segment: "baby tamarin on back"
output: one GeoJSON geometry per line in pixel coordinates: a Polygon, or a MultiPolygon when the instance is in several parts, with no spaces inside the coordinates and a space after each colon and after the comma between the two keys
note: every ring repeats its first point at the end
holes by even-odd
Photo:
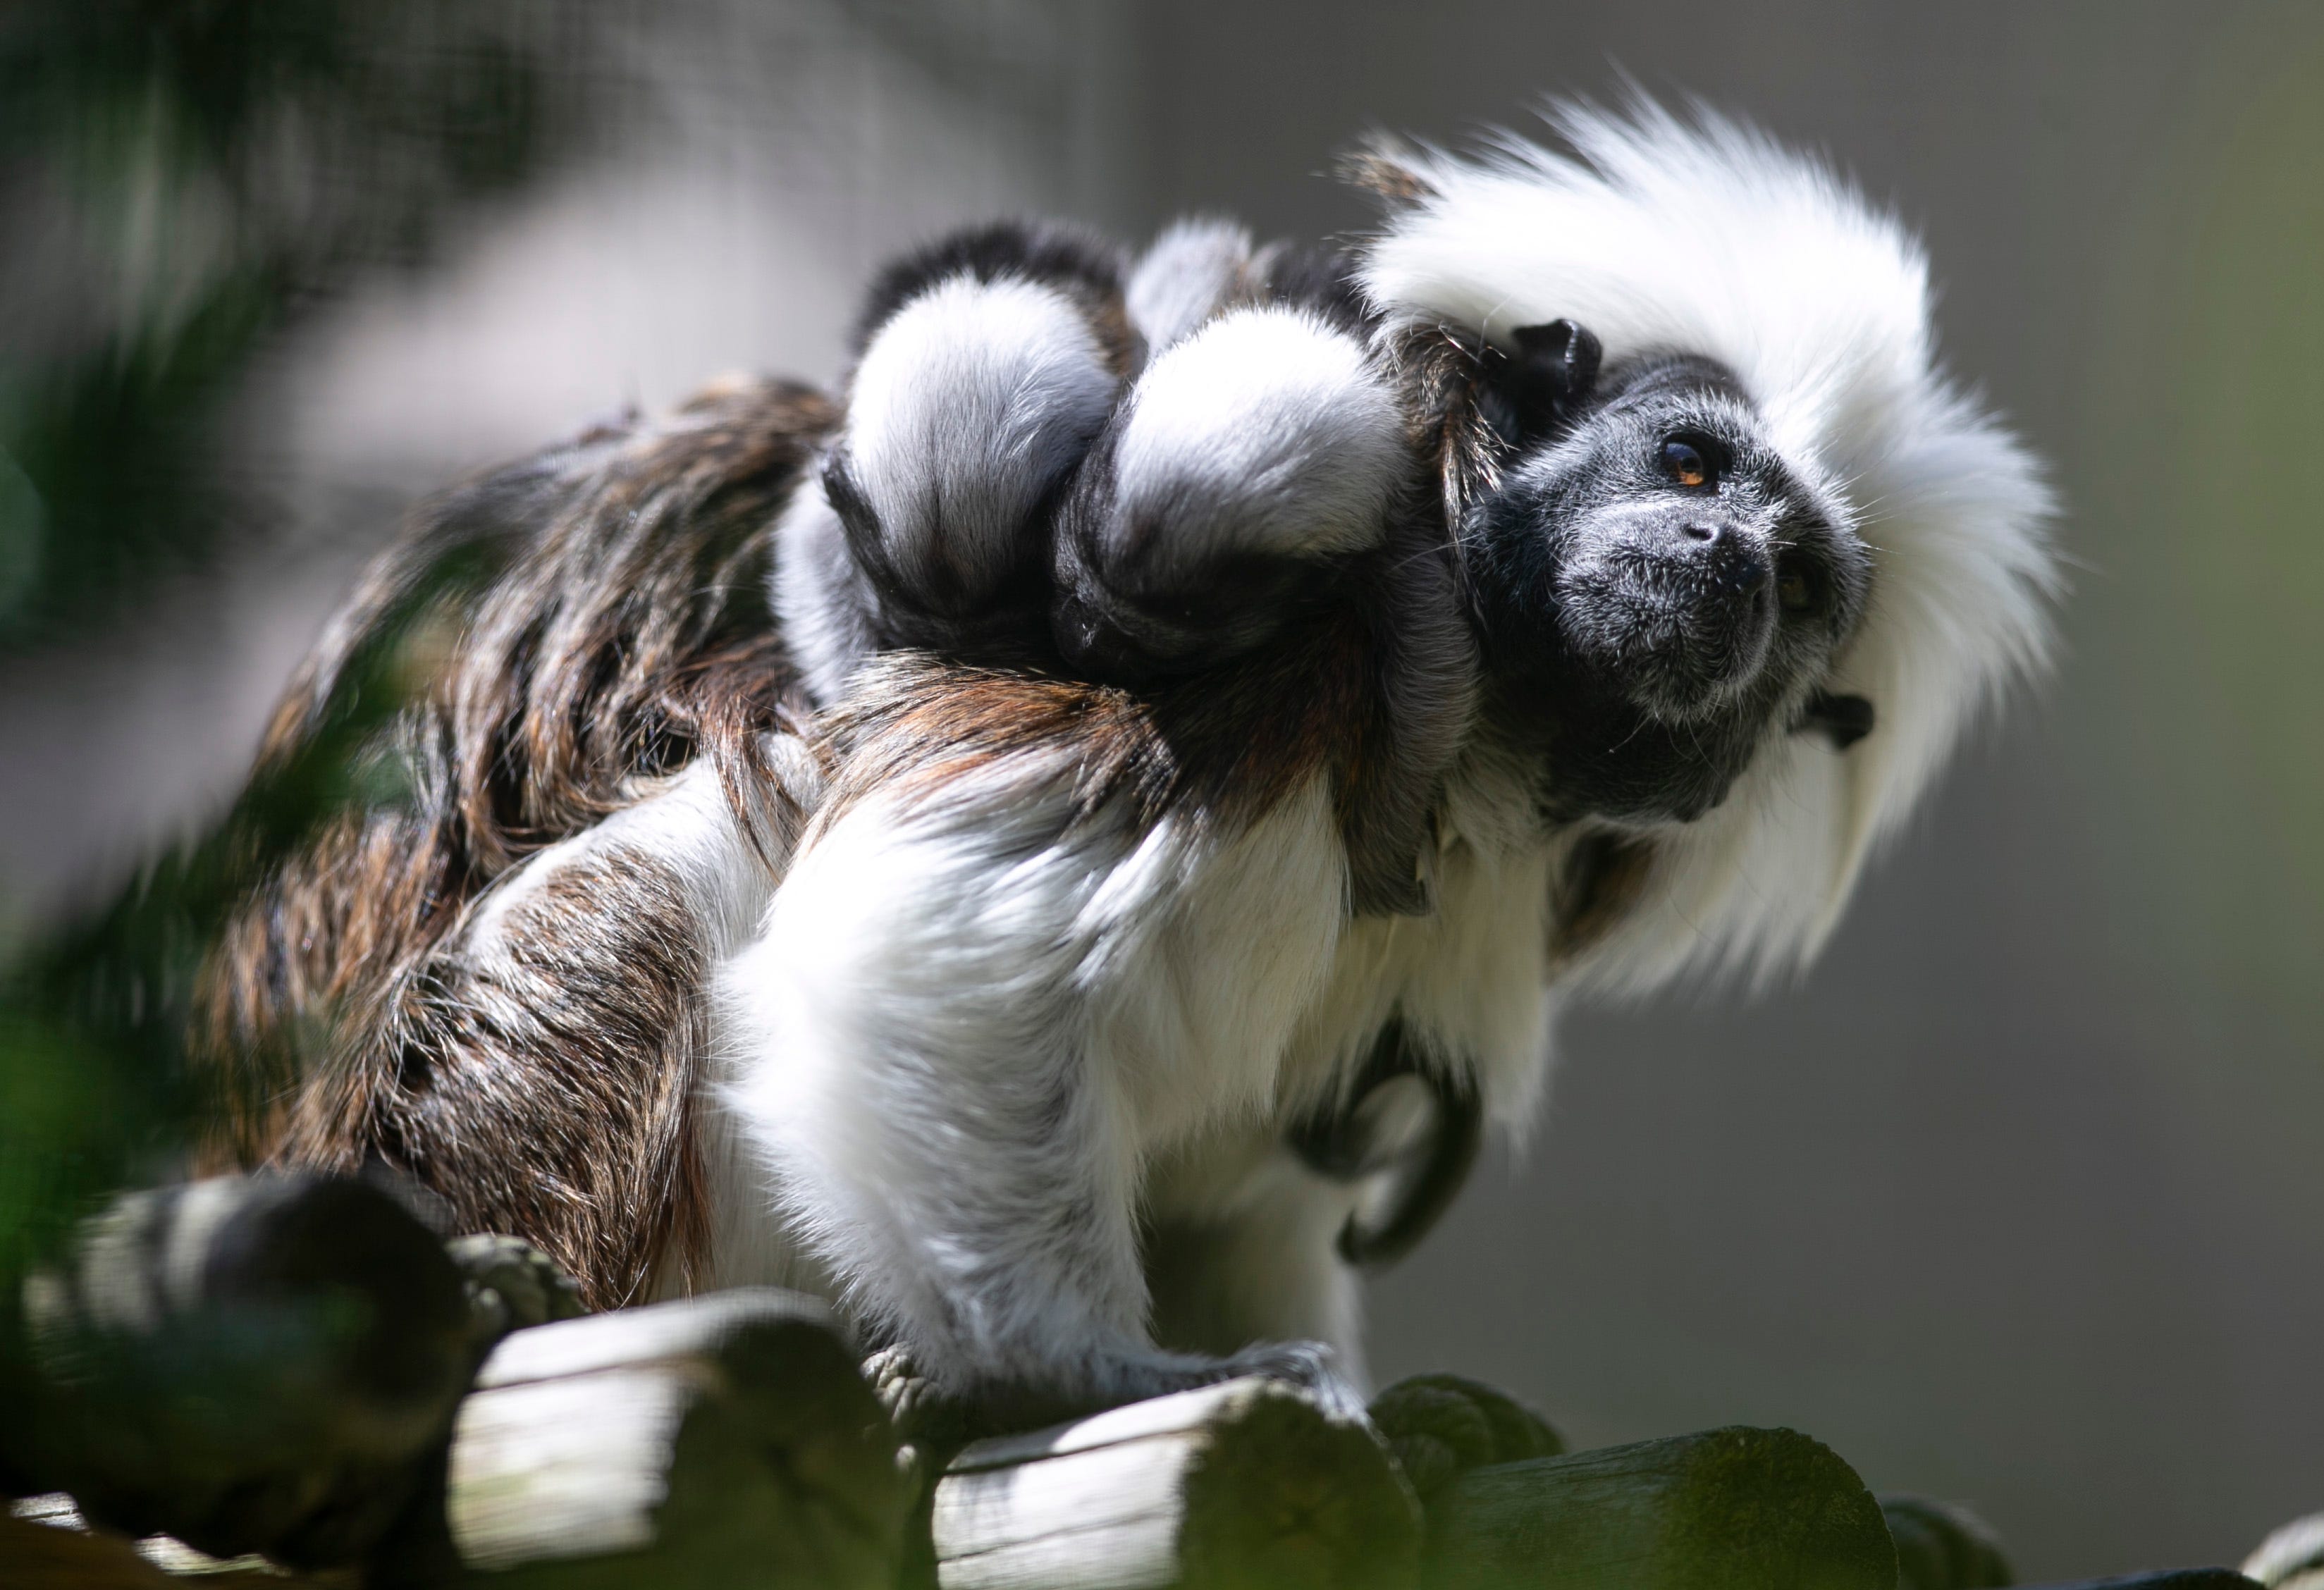
{"type": "MultiPolygon", "coordinates": [[[[1868,843],[1899,817],[1978,699],[2039,649],[2044,499],[2023,453],[1932,370],[1923,264],[1906,239],[1818,170],[1724,125],[1691,128],[1654,114],[1567,122],[1579,155],[1406,156],[1380,171],[1402,203],[1348,272],[1253,253],[1228,228],[1178,232],[1117,291],[1105,254],[1038,234],[992,234],[899,271],[874,310],[842,420],[799,394],[739,393],[664,428],[594,443],[479,489],[434,534],[504,547],[512,568],[444,656],[405,741],[433,781],[262,895],[217,980],[220,1047],[289,1033],[284,1013],[334,996],[339,1035],[253,1142],[288,1159],[390,1163],[438,1189],[468,1225],[522,1230],[579,1270],[601,1303],[685,1285],[778,1279],[838,1295],[944,1391],[1111,1402],[1251,1367],[1325,1381],[1308,1337],[1354,1349],[1356,1292],[1339,1245],[1397,1115],[1432,1098],[1517,1123],[1538,1089],[1554,1002],[1576,986],[1648,986],[1692,963],[1793,964],[1820,942],[1868,843]],[[779,624],[752,592],[780,500],[779,624]]],[[[1443,1191],[1424,1184],[1352,1236],[1392,1246],[1443,1191]]]]}

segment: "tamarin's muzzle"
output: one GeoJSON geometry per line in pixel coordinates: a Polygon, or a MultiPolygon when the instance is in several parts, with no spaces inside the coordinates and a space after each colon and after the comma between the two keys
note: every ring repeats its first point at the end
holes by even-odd
{"type": "Polygon", "coordinates": [[[1568,570],[1560,583],[1560,627],[1577,651],[1622,683],[1629,698],[1655,719],[1680,723],[1727,708],[1751,687],[1769,657],[1777,622],[1775,562],[1766,535],[1729,517],[1692,503],[1671,512],[1639,517],[1600,555],[1568,570]]]}

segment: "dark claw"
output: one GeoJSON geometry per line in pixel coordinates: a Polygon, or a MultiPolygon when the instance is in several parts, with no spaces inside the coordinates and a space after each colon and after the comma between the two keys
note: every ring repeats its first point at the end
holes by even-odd
{"type": "Polygon", "coordinates": [[[1450,1208],[1472,1170],[1482,1139],[1482,1105],[1473,1086],[1423,1065],[1407,1040],[1400,1019],[1384,1027],[1343,1105],[1325,1109],[1291,1127],[1287,1144],[1313,1171],[1335,1180],[1352,1181],[1391,1171],[1396,1174],[1388,1210],[1373,1223],[1352,1215],[1340,1234],[1337,1251],[1348,1264],[1376,1271],[1395,1264],[1415,1248],[1450,1208]],[[1434,1107],[1430,1131],[1391,1161],[1381,1159],[1382,1145],[1370,1141],[1361,1106],[1377,1089],[1407,1076],[1427,1087],[1434,1107]]]}

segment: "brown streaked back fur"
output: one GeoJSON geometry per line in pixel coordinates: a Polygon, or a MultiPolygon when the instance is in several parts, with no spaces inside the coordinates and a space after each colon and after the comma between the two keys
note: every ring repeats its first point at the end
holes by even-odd
{"type": "MultiPolygon", "coordinates": [[[[692,1110],[703,1047],[705,943],[673,878],[650,855],[614,849],[567,862],[515,907],[493,956],[468,955],[459,932],[487,888],[526,859],[629,806],[657,779],[705,758],[717,770],[745,834],[774,833],[783,852],[813,814],[827,821],[869,790],[931,795],[981,763],[1032,749],[1073,759],[1083,804],[1143,826],[1176,809],[1229,825],[1250,820],[1320,773],[1331,777],[1349,837],[1397,829],[1388,844],[1405,848],[1430,775],[1410,767],[1391,700],[1459,659],[1415,657],[1391,603],[1376,595],[1326,604],[1266,655],[1139,694],[1039,672],[971,668],[899,653],[822,723],[810,721],[766,596],[773,524],[786,492],[835,417],[826,400],[802,388],[769,385],[714,393],[660,426],[594,434],[457,490],[431,506],[369,572],[278,710],[261,763],[279,762],[316,731],[343,666],[454,557],[483,558],[484,567],[404,634],[411,699],[382,751],[404,775],[404,795],[367,804],[256,884],[205,970],[195,1042],[236,1104],[215,1161],[397,1170],[438,1195],[459,1228],[508,1231],[534,1241],[578,1279],[593,1307],[639,1300],[659,1275],[696,1273],[707,1232],[692,1110]],[[768,809],[759,737],[772,729],[809,739],[837,779],[820,813],[768,809]]],[[[1365,581],[1426,555],[1413,524],[1365,581]]]]}
{"type": "Polygon", "coordinates": [[[656,857],[618,848],[586,853],[524,897],[493,957],[466,955],[459,931],[491,885],[544,848],[590,829],[695,761],[715,768],[742,832],[780,855],[812,817],[827,822],[870,791],[930,797],[980,764],[1031,749],[1072,759],[1080,804],[1143,826],[1176,809],[1236,825],[1323,773],[1333,788],[1357,908],[1425,909],[1428,826],[1443,772],[1468,723],[1471,661],[1443,524],[1491,465],[1465,393],[1462,348],[1421,344],[1401,350],[1418,453],[1443,499],[1417,489],[1393,518],[1387,544],[1345,571],[1343,587],[1261,655],[1136,694],[1036,670],[973,669],[908,653],[888,657],[822,724],[811,722],[767,597],[774,523],[788,492],[837,417],[826,399],[797,385],[742,384],[708,394],[662,424],[601,431],[456,490],[428,508],[367,574],[278,709],[260,763],[278,767],[317,734],[349,662],[418,607],[398,639],[410,701],[377,751],[405,787],[340,821],[254,886],[204,971],[194,1043],[233,1104],[214,1162],[397,1170],[435,1192],[460,1229],[512,1231],[543,1246],[600,1308],[641,1299],[658,1276],[696,1274],[708,1230],[692,1112],[703,1050],[707,943],[675,878],[656,857]],[[770,730],[805,737],[836,775],[833,796],[814,814],[786,804],[760,753],[770,730]],[[458,559],[483,565],[458,585],[433,584],[458,559]]]}
{"type": "Polygon", "coordinates": [[[403,792],[341,821],[254,887],[205,969],[193,1038],[232,1106],[214,1161],[352,1169],[380,1160],[434,1190],[463,1228],[513,1231],[540,1244],[576,1276],[599,1307],[637,1297],[665,1245],[690,1258],[702,1240],[689,1108],[700,1013],[671,1005],[696,988],[700,951],[668,880],[649,869],[586,866],[546,892],[589,890],[589,942],[548,942],[558,973],[517,955],[489,987],[439,948],[469,904],[512,867],[632,802],[637,785],[706,758],[717,769],[746,835],[763,832],[759,736],[806,720],[766,594],[772,524],[784,495],[835,415],[825,398],[798,385],[752,382],[714,390],[662,424],[602,430],[470,483],[424,509],[336,617],[273,718],[260,763],[276,766],[317,731],[341,670],[387,620],[421,597],[421,619],[401,643],[411,700],[377,754],[399,771],[403,792]],[[429,604],[429,585],[453,558],[484,559],[489,577],[429,604]]]}

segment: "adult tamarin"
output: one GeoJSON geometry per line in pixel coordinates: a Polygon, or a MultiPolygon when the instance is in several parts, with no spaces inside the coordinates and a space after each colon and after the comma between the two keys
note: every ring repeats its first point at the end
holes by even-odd
{"type": "Polygon", "coordinates": [[[2034,463],[1935,367],[1924,262],[1906,234],[1821,169],[1722,121],[1687,124],[1648,107],[1626,119],[1567,112],[1563,153],[1510,140],[1483,158],[1383,151],[1367,167],[1392,209],[1344,270],[1251,249],[1231,227],[1179,228],[1128,275],[1107,251],[1034,230],[979,234],[899,267],[877,291],[844,409],[799,387],[737,386],[656,425],[592,436],[451,495],[379,564],[291,692],[263,754],[279,758],[315,723],[346,658],[448,556],[497,560],[498,575],[404,643],[423,687],[392,746],[411,795],[364,813],[259,887],[210,970],[205,1042],[251,1078],[242,1155],[351,1169],[379,1161],[435,1190],[463,1226],[524,1233],[575,1272],[595,1303],[764,1279],[833,1295],[945,1393],[1093,1405],[1256,1368],[1324,1383],[1323,1341],[1356,1378],[1357,1298],[1342,1242],[1397,1237],[1363,1223],[1367,1144],[1397,1140],[1385,1080],[1413,1071],[1512,1127],[1532,1112],[1557,1004],[1580,988],[1649,988],[1690,970],[1796,967],[1822,942],[1871,844],[1896,825],[1978,704],[2041,655],[2053,573],[2034,463]]]}

